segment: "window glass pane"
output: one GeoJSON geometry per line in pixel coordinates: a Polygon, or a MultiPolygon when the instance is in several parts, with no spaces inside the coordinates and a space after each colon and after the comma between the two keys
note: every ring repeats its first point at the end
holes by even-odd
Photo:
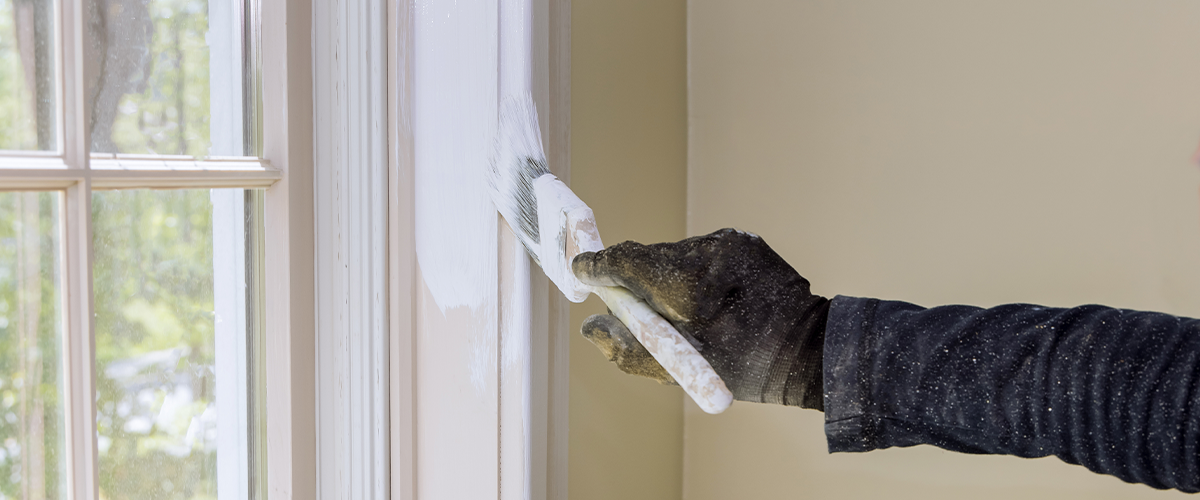
{"type": "Polygon", "coordinates": [[[59,193],[13,193],[0,193],[0,498],[66,498],[63,408],[62,404],[61,321],[59,266],[59,193]]]}
{"type": "Polygon", "coordinates": [[[56,98],[54,34],[54,2],[50,0],[0,0],[0,150],[57,150],[56,133],[56,98]]]}
{"type": "Polygon", "coordinates": [[[94,286],[96,318],[97,417],[101,497],[112,499],[174,498],[252,498],[257,447],[255,384],[257,325],[254,244],[253,206],[245,190],[139,190],[96,192],[93,197],[94,286]]]}
{"type": "Polygon", "coordinates": [[[98,153],[181,155],[196,157],[253,155],[257,128],[253,119],[257,93],[253,44],[246,22],[253,0],[84,0],[89,4],[85,48],[88,56],[89,108],[91,115],[91,152],[98,153]]]}

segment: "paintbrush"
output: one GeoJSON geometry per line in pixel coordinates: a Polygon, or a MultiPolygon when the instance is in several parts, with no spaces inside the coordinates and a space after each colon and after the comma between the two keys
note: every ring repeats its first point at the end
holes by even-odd
{"type": "Polygon", "coordinates": [[[591,293],[598,295],[643,345],[704,411],[714,414],[724,411],[732,402],[732,394],[710,365],[678,331],[647,304],[622,287],[592,286],[580,282],[571,272],[571,261],[578,253],[598,251],[604,249],[591,209],[549,171],[542,146],[535,105],[529,93],[508,97],[501,103],[498,128],[489,170],[489,184],[495,205],[532,258],[571,302],[581,302],[591,293]]]}

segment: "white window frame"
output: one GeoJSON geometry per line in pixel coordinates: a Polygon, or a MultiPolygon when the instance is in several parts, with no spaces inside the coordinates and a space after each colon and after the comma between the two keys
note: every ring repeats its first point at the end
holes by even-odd
{"type": "Polygon", "coordinates": [[[387,270],[388,230],[387,46],[387,0],[313,2],[314,176],[316,263],[317,497],[382,500],[390,495],[388,396],[389,311],[387,270]]]}
{"type": "Polygon", "coordinates": [[[259,0],[262,74],[262,158],[194,159],[176,156],[89,155],[84,80],[84,0],[60,0],[57,6],[56,47],[62,84],[58,87],[60,147],[57,152],[0,152],[0,191],[63,191],[63,342],[65,437],[67,490],[70,500],[99,499],[94,368],[94,332],[92,282],[91,198],[93,189],[265,188],[265,344],[265,358],[267,489],[270,499],[315,499],[315,365],[314,292],[311,4],[305,1],[259,0]]]}
{"type": "Polygon", "coordinates": [[[283,176],[267,190],[265,200],[265,306],[266,334],[265,343],[268,499],[317,499],[316,473],[315,270],[313,115],[312,3],[305,0],[260,0],[260,27],[263,110],[263,158],[280,171],[283,176]]]}
{"type": "MultiPolygon", "coordinates": [[[[388,0],[388,157],[388,242],[390,353],[389,417],[391,424],[390,470],[393,500],[419,499],[421,482],[432,478],[437,482],[464,472],[446,464],[427,461],[417,443],[421,427],[418,416],[418,388],[430,389],[427,375],[416,358],[419,344],[432,335],[456,333],[422,331],[418,319],[423,284],[416,253],[416,213],[413,115],[415,54],[414,27],[416,0],[388,0]]],[[[569,380],[569,303],[538,270],[528,274],[527,303],[518,304],[510,297],[501,296],[502,307],[528,308],[531,320],[522,365],[500,369],[497,441],[497,471],[481,471],[486,477],[462,477],[464,481],[496,480],[496,496],[502,499],[567,499],[568,390],[569,380]]],[[[559,178],[569,183],[570,133],[570,0],[532,0],[532,91],[539,108],[549,166],[559,178]]],[[[524,252],[500,221],[500,273],[521,273],[518,261],[524,258],[524,252]]],[[[470,449],[456,448],[452,452],[465,454],[491,451],[491,444],[481,443],[470,449]]],[[[438,397],[454,398],[460,396],[448,393],[438,397]]]]}

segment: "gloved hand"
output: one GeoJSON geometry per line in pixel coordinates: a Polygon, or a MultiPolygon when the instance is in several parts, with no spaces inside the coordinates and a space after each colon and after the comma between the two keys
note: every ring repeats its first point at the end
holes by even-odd
{"type": "MultiPolygon", "coordinates": [[[[823,410],[822,352],[829,299],[811,294],[809,284],[758,236],[728,228],[707,235],[689,238],[678,242],[647,245],[626,242],[576,256],[572,263],[574,274],[585,283],[601,286],[622,286],[649,304],[695,346],[729,388],[736,400],[790,405],[823,410]]],[[[584,321],[581,332],[623,371],[674,385],[673,379],[615,316],[595,314],[584,321]]]]}

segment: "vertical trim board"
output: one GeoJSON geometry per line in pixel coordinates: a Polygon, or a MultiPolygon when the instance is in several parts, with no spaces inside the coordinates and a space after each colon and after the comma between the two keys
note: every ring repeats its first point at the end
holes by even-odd
{"type": "Polygon", "coordinates": [[[379,68],[385,65],[384,37],[387,27],[383,0],[335,0],[314,4],[321,11],[314,23],[315,164],[317,307],[318,468],[316,477],[321,498],[385,499],[389,494],[388,418],[388,343],[386,258],[388,225],[387,132],[382,126],[387,113],[384,74],[379,68]]]}
{"type": "Polygon", "coordinates": [[[316,498],[316,429],[315,318],[313,150],[313,4],[305,0],[261,0],[262,84],[263,157],[284,173],[283,178],[268,189],[264,199],[265,256],[265,344],[271,347],[264,352],[266,380],[267,493],[270,499],[303,500],[316,498]]]}
{"type": "Polygon", "coordinates": [[[567,384],[566,301],[529,259],[491,205],[484,183],[499,98],[511,90],[532,91],[540,111],[543,136],[554,172],[566,180],[569,170],[566,160],[569,119],[566,86],[569,81],[569,3],[552,0],[460,0],[456,2],[397,0],[389,14],[388,88],[390,276],[392,497],[397,498],[566,498],[567,384]],[[515,25],[521,30],[514,34],[524,57],[503,57],[501,31],[515,25]],[[515,59],[523,59],[524,68],[508,65],[515,59]]]}
{"type": "Polygon", "coordinates": [[[415,246],[414,242],[413,139],[411,126],[413,50],[413,12],[411,0],[394,0],[389,4],[388,21],[387,112],[389,177],[388,182],[388,238],[389,318],[390,434],[391,496],[393,500],[414,500],[416,493],[415,383],[416,279],[415,246]]]}
{"type": "Polygon", "coordinates": [[[213,266],[215,361],[215,392],[217,409],[217,492],[220,499],[248,500],[251,494],[250,469],[251,432],[250,403],[252,378],[249,363],[250,350],[248,331],[247,258],[245,191],[241,189],[214,189],[209,193],[212,201],[213,247],[212,262],[213,266]]]}
{"type": "Polygon", "coordinates": [[[448,2],[421,0],[416,3],[414,24],[413,123],[415,166],[415,238],[419,276],[416,401],[417,498],[494,498],[498,492],[497,285],[497,217],[486,192],[484,172],[496,112],[497,58],[497,5],[495,1],[467,0],[448,2]]]}

